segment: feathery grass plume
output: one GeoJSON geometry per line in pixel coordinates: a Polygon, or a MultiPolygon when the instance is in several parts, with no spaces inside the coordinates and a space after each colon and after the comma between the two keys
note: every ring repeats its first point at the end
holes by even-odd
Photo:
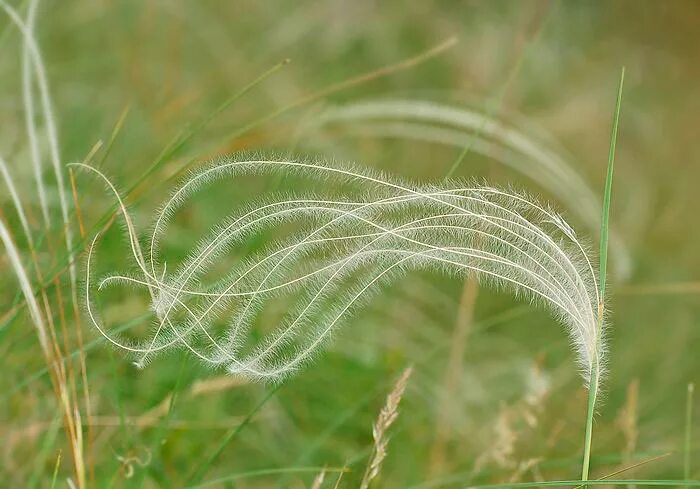
{"type": "Polygon", "coordinates": [[[403,395],[412,372],[412,367],[408,367],[402,374],[387,397],[385,404],[382,408],[372,430],[374,444],[372,456],[368,464],[360,485],[360,489],[367,489],[380,472],[382,464],[386,456],[388,443],[389,442],[388,431],[391,426],[398,417],[398,408],[403,395]]]}
{"type": "MultiPolygon", "coordinates": [[[[468,142],[470,150],[487,157],[527,177],[557,198],[592,230],[599,228],[599,203],[595,194],[574,167],[571,156],[549,134],[513,116],[508,120],[492,117],[477,108],[459,104],[445,103],[432,100],[387,98],[352,102],[328,108],[314,121],[310,124],[308,130],[318,130],[326,127],[339,129],[347,133],[370,138],[401,138],[463,148],[468,142]]],[[[611,238],[612,251],[615,255],[615,271],[618,277],[627,278],[631,270],[631,260],[625,243],[617,236],[611,238]]]]}
{"type": "Polygon", "coordinates": [[[122,212],[135,273],[112,273],[99,280],[98,289],[119,285],[143,287],[149,292],[153,322],[148,336],[137,342],[111,335],[92,302],[96,235],[89,250],[86,270],[88,315],[97,329],[113,344],[135,356],[137,366],[144,366],[153,356],[175,347],[183,348],[205,363],[251,379],[279,380],[306,364],[343,322],[386,284],[413,270],[426,268],[447,274],[474,277],[487,284],[506,289],[548,307],[565,326],[577,353],[577,361],[587,384],[593,371],[601,372],[604,349],[602,325],[597,323],[598,288],[591,260],[573,230],[558,214],[527,196],[490,187],[456,183],[449,187],[421,186],[397,181],[384,175],[348,167],[333,167],[301,160],[239,159],[228,157],[195,171],[179,185],[157,211],[144,254],[133,222],[115,187],[102,172],[83,164],[75,164],[99,176],[114,195],[122,212]],[[160,262],[161,244],[173,215],[206,187],[225,178],[243,179],[244,175],[267,175],[277,171],[289,178],[310,179],[318,191],[311,195],[271,195],[234,212],[199,240],[180,264],[160,262]],[[229,264],[225,258],[236,246],[255,235],[283,233],[285,237],[270,241],[264,250],[229,264]],[[259,333],[252,331],[261,310],[270,302],[283,299],[289,304],[285,318],[259,333]],[[222,269],[223,261],[228,272],[215,280],[210,277],[222,269]]]}

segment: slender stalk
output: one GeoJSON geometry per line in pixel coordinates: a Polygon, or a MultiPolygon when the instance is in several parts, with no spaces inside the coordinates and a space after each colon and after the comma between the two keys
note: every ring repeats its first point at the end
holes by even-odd
{"type": "Polygon", "coordinates": [[[584,448],[584,455],[583,460],[581,481],[588,481],[590,462],[590,457],[592,441],[592,431],[598,388],[598,375],[597,368],[594,368],[591,373],[591,382],[588,393],[588,399],[587,418],[585,431],[584,448]]]}
{"type": "Polygon", "coordinates": [[[694,392],[694,384],[689,382],[687,390],[686,416],[685,423],[685,435],[684,458],[684,479],[689,481],[691,474],[691,449],[692,427],[693,396],[694,392]]]}
{"type": "Polygon", "coordinates": [[[59,451],[55,465],[52,477],[51,489],[54,489],[56,485],[57,477],[61,461],[61,452],[59,451]]]}
{"type": "Polygon", "coordinates": [[[598,362],[599,354],[600,335],[603,327],[607,268],[607,261],[609,226],[609,219],[611,200],[615,152],[625,71],[623,66],[621,73],[612,125],[606,178],[601,223],[600,246],[599,295],[597,326],[598,336],[595,347],[590,375],[586,426],[585,431],[581,481],[589,481],[590,455],[592,443],[592,431],[596,400],[598,392],[600,371],[598,362]]]}
{"type": "MultiPolygon", "coordinates": [[[[670,479],[606,479],[602,480],[591,480],[586,483],[591,486],[625,486],[629,485],[648,486],[676,486],[685,483],[691,487],[700,487],[700,481],[686,481],[670,479]]],[[[514,483],[494,484],[468,486],[468,489],[525,489],[543,487],[570,487],[576,489],[580,487],[579,481],[575,480],[557,480],[555,481],[515,482],[514,483]]]]}
{"type": "Polygon", "coordinates": [[[253,409],[243,420],[241,423],[231,429],[226,435],[215,451],[200,465],[197,468],[187,482],[187,487],[193,486],[198,487],[201,481],[214,461],[219,457],[224,450],[229,444],[247,424],[251,421],[254,416],[273,395],[284,385],[280,383],[271,388],[267,393],[253,409]]]}

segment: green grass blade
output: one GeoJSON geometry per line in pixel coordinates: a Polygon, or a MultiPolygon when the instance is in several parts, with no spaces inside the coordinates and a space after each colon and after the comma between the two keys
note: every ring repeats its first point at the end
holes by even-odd
{"type": "MultiPolygon", "coordinates": [[[[600,240],[600,251],[599,288],[598,321],[597,327],[599,336],[602,330],[604,315],[604,302],[606,282],[608,242],[609,238],[609,218],[611,201],[615,153],[620,113],[625,70],[623,66],[621,73],[612,125],[602,212],[600,240]]],[[[599,378],[598,353],[595,351],[589,384],[587,415],[585,433],[581,481],[588,481],[590,465],[590,457],[592,442],[592,428],[598,389],[599,378]]]]}
{"type": "Polygon", "coordinates": [[[130,108],[127,104],[122,111],[117,119],[117,120],[110,135],[110,137],[106,146],[103,150],[100,158],[95,165],[98,168],[102,168],[105,162],[111,153],[111,151],[123,127],[129,112],[130,108]]]}
{"type": "Polygon", "coordinates": [[[118,368],[114,357],[115,353],[111,349],[108,351],[109,361],[109,369],[112,379],[114,402],[118,414],[119,422],[119,434],[122,435],[122,449],[126,452],[131,444],[131,432],[130,428],[127,424],[124,409],[124,404],[122,399],[120,382],[120,378],[118,374],[118,368]]]}
{"type": "Polygon", "coordinates": [[[61,452],[59,452],[54,469],[52,477],[52,480],[50,488],[53,489],[55,488],[57,479],[58,471],[60,466],[61,458],[61,452]]]}
{"type": "Polygon", "coordinates": [[[613,177],[615,154],[620,114],[625,71],[623,66],[621,73],[618,89],[615,109],[611,131],[607,171],[605,186],[601,225],[600,246],[600,262],[599,283],[600,303],[603,304],[606,286],[606,277],[609,231],[609,219],[611,200],[613,177]]]}
{"type": "Polygon", "coordinates": [[[691,468],[691,452],[692,448],[691,444],[692,434],[692,420],[693,404],[694,384],[689,382],[687,390],[686,416],[685,423],[685,435],[684,458],[684,479],[688,480],[690,478],[691,468]]]}
{"type": "Polygon", "coordinates": [[[254,416],[263,406],[279,389],[284,384],[279,384],[273,387],[243,420],[242,422],[233,428],[227,433],[222,441],[215,451],[196,469],[188,481],[187,486],[199,484],[211,465],[220,455],[228,445],[251,420],[254,416]]]}
{"type": "MultiPolygon", "coordinates": [[[[153,438],[149,450],[151,454],[159,453],[165,434],[169,426],[173,416],[176,401],[181,391],[184,375],[188,361],[187,355],[181,358],[180,366],[173,390],[169,400],[167,414],[160,420],[155,434],[153,438]]],[[[158,463],[153,463],[148,466],[149,471],[142,471],[140,480],[139,487],[143,487],[146,477],[146,473],[149,472],[157,478],[163,478],[166,476],[162,473],[158,473],[160,468],[158,463]]],[[[155,458],[153,462],[158,462],[155,458]]],[[[164,481],[161,480],[161,486],[164,481]]]]}
{"type": "MultiPolygon", "coordinates": [[[[586,485],[595,486],[606,486],[604,485],[619,486],[635,485],[642,486],[675,486],[684,485],[690,487],[700,487],[700,481],[696,480],[653,480],[635,479],[615,480],[605,479],[603,480],[595,480],[587,481],[586,485]]],[[[527,482],[468,486],[468,489],[521,489],[539,487],[576,487],[582,484],[580,480],[559,480],[556,481],[527,482]]]]}
{"type": "Polygon", "coordinates": [[[186,486],[187,489],[194,489],[212,486],[217,486],[225,482],[242,479],[272,475],[310,473],[317,473],[324,470],[328,473],[340,473],[348,470],[344,468],[332,468],[333,467],[299,467],[263,469],[243,472],[205,482],[200,484],[186,486]]]}

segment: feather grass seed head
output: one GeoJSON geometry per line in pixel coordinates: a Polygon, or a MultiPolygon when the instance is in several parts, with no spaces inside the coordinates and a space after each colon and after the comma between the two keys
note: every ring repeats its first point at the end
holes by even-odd
{"type": "MultiPolygon", "coordinates": [[[[135,344],[109,335],[91,305],[88,312],[96,326],[111,342],[134,355],[138,366],[144,366],[153,356],[178,346],[210,366],[253,379],[278,380],[295,372],[310,360],[331,337],[336,329],[386,285],[415,270],[428,269],[451,275],[471,276],[488,285],[509,290],[549,309],[567,329],[586,383],[594,369],[602,369],[603,336],[597,323],[598,287],[588,251],[562,217],[525,194],[461,182],[439,185],[416,185],[354,167],[334,166],[300,160],[229,157],[192,172],[160,207],[143,248],[132,220],[115,187],[98,170],[89,169],[103,179],[119,204],[136,273],[113,273],[99,280],[99,288],[121,285],[145,288],[150,296],[153,321],[149,338],[135,344]],[[216,181],[273,173],[315,181],[313,194],[274,194],[237,209],[194,243],[184,260],[176,265],[160,262],[162,240],[175,213],[216,181]],[[273,236],[282,227],[284,237],[274,240],[258,251],[232,263],[223,277],[212,281],[207,279],[234,248],[262,232],[273,236]],[[284,318],[261,334],[253,334],[257,319],[268,303],[280,300],[288,305],[284,318]]],[[[94,259],[94,240],[87,266],[87,286],[92,288],[91,263],[94,259]]]]}

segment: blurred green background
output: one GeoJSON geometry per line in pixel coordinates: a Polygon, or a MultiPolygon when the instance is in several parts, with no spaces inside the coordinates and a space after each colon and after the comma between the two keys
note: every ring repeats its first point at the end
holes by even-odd
{"type": "MultiPolygon", "coordinates": [[[[82,161],[98,139],[107,142],[122,113],[127,115],[102,168],[122,190],[128,189],[180,131],[208,117],[222,103],[283,58],[292,60],[217,116],[146,179],[129,198],[138,227],[143,231],[184,166],[244,149],[352,162],[420,182],[440,182],[462,151],[462,147],[314,125],[328,109],[360,101],[397,98],[472,108],[554,140],[568,163],[601,200],[617,81],[622,67],[627,67],[610,222],[629,253],[630,272],[610,277],[609,375],[595,427],[592,466],[594,477],[669,451],[674,453],[629,472],[622,477],[682,478],[686,385],[700,380],[700,263],[698,114],[700,110],[700,1],[431,2],[84,1],[62,2],[43,1],[36,26],[54,97],[64,161],[82,161]],[[426,61],[320,97],[240,133],[246,126],[325,88],[412,57],[455,35],[457,44],[426,61]]],[[[394,285],[349,322],[328,350],[301,373],[280,386],[214,462],[205,479],[249,474],[211,487],[310,487],[315,472],[255,475],[260,468],[349,467],[339,487],[356,487],[372,447],[371,427],[395,379],[407,365],[415,365],[377,487],[460,487],[477,483],[578,477],[587,399],[565,333],[547,313],[496,291],[478,290],[457,373],[446,374],[465,286],[460,280],[424,272],[394,285]]],[[[178,487],[274,387],[245,384],[204,368],[182,353],[167,354],[139,372],[120,353],[108,349],[84,321],[85,340],[98,345],[86,355],[94,424],[94,487],[178,487]],[[170,416],[164,416],[172,391],[179,393],[170,416]],[[144,464],[123,461],[135,456],[144,464]]],[[[64,438],[29,318],[20,313],[0,328],[0,424],[2,485],[21,488],[31,477],[47,488],[64,438]]],[[[22,112],[20,67],[21,37],[5,16],[0,19],[0,146],[24,195],[34,195],[22,112]]],[[[494,159],[470,150],[454,176],[523,188],[552,202],[592,244],[597,242],[598,229],[581,220],[574,205],[494,159]]],[[[268,184],[238,185],[215,188],[174,221],[167,245],[174,260],[186,252],[190,235],[211,226],[211,216],[251,199],[268,184]]],[[[93,179],[78,178],[78,192],[86,226],[93,227],[114,202],[93,179]]],[[[147,311],[144,297],[117,293],[99,304],[105,318],[118,325],[147,311]]],[[[116,227],[107,234],[100,251],[104,267],[119,267],[127,248],[116,227]]],[[[0,277],[0,313],[11,310],[18,286],[9,272],[0,277]]],[[[0,203],[12,223],[10,195],[1,194],[0,203]]],[[[59,484],[71,473],[66,452],[59,484]]],[[[28,199],[34,219],[39,219],[36,203],[28,199]]],[[[336,475],[329,475],[323,487],[333,487],[336,475]]],[[[10,269],[3,254],[0,270],[10,269]]]]}

